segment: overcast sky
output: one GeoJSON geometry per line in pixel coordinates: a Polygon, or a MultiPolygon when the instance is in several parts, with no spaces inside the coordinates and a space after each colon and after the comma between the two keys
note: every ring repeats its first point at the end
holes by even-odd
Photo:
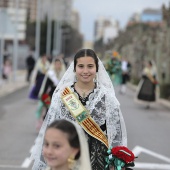
{"type": "Polygon", "coordinates": [[[79,13],[81,21],[80,26],[81,31],[84,35],[86,40],[93,40],[94,26],[94,22],[99,16],[112,17],[116,20],[119,21],[120,26],[123,28],[126,24],[128,20],[132,15],[133,13],[137,12],[141,13],[143,9],[148,8],[154,8],[158,9],[161,8],[162,4],[165,4],[168,8],[170,1],[170,0],[74,0],[74,9],[76,9],[79,13]]]}

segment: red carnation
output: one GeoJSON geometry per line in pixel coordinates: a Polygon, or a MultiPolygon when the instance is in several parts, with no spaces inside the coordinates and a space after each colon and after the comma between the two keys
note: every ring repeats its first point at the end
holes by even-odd
{"type": "Polygon", "coordinates": [[[50,100],[50,96],[47,94],[43,94],[41,98],[42,100],[47,106],[50,105],[51,101],[50,100]]]}
{"type": "Polygon", "coordinates": [[[129,163],[134,161],[135,157],[134,155],[127,147],[123,146],[117,146],[113,148],[112,147],[111,153],[118,158],[123,160],[125,163],[129,163]]]}

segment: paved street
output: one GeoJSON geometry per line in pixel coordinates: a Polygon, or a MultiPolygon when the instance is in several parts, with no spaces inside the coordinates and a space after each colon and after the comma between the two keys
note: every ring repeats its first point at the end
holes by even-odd
{"type": "Polygon", "coordinates": [[[13,74],[12,75],[10,79],[10,80],[7,81],[0,79],[0,97],[5,96],[23,87],[28,86],[28,83],[26,81],[26,70],[17,70],[16,75],[16,77],[14,81],[13,74]]]}
{"type": "MultiPolygon", "coordinates": [[[[31,156],[29,152],[34,142],[35,138],[37,135],[35,131],[35,112],[36,104],[32,102],[27,98],[28,88],[26,87],[22,89],[11,94],[7,96],[3,97],[0,98],[0,136],[1,141],[0,150],[0,170],[22,169],[25,165],[24,166],[27,157],[31,156]]],[[[28,170],[31,169],[29,166],[28,170]]]]}
{"type": "MultiPolygon", "coordinates": [[[[133,150],[135,154],[139,155],[136,161],[136,169],[144,170],[155,169],[170,169],[170,149],[169,145],[170,137],[170,113],[169,109],[160,104],[153,104],[150,109],[145,109],[145,106],[138,104],[134,102],[134,91],[128,89],[127,94],[123,95],[118,93],[118,89],[116,86],[116,94],[121,104],[121,109],[126,123],[128,136],[128,147],[133,150]]],[[[27,98],[28,94],[28,86],[23,88],[6,96],[0,98],[0,137],[1,141],[0,150],[0,170],[13,170],[11,169],[19,170],[24,169],[31,170],[31,162],[27,159],[30,155],[30,150],[34,143],[36,137],[35,126],[35,115],[36,103],[32,102],[27,98]]]]}
{"type": "Polygon", "coordinates": [[[127,129],[128,139],[128,144],[129,148],[136,152],[134,153],[139,153],[139,157],[136,160],[136,169],[153,169],[155,170],[159,168],[162,169],[170,169],[170,149],[169,144],[170,138],[169,133],[170,135],[170,110],[164,106],[158,103],[152,104],[150,109],[146,109],[144,105],[134,102],[134,95],[135,97],[134,91],[128,89],[127,93],[126,95],[122,95],[118,93],[118,88],[116,88],[116,94],[121,104],[121,109],[124,116],[125,121],[127,129]],[[162,165],[156,165],[160,163],[162,165]],[[137,164],[138,166],[140,168],[137,168],[137,164]]]}

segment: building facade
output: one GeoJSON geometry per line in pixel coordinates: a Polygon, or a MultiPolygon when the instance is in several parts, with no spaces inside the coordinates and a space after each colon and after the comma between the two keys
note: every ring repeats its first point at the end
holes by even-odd
{"type": "Polygon", "coordinates": [[[117,21],[116,22],[113,18],[109,18],[102,17],[98,18],[95,22],[94,31],[94,40],[97,41],[101,39],[102,38],[104,43],[106,44],[111,40],[115,38],[118,34],[119,29],[119,25],[117,21]]]}
{"type": "Polygon", "coordinates": [[[73,0],[47,0],[49,1],[45,0],[42,0],[41,9],[41,19],[44,20],[50,11],[51,20],[52,19],[53,20],[58,20],[69,23],[71,22],[71,17],[73,4],[73,0]]]}
{"type": "Polygon", "coordinates": [[[162,22],[162,12],[160,8],[160,10],[158,9],[147,9],[143,10],[143,12],[141,13],[141,17],[140,18],[141,22],[162,22]]]}
{"type": "Polygon", "coordinates": [[[73,28],[78,31],[80,31],[80,18],[79,13],[75,10],[73,10],[71,16],[71,24],[72,28],[73,28]]]}

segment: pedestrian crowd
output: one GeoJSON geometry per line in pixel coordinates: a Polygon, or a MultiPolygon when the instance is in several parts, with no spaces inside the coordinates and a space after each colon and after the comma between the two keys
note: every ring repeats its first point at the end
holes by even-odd
{"type": "MultiPolygon", "coordinates": [[[[157,69],[155,64],[154,61],[149,60],[145,60],[144,63],[143,70],[141,71],[140,80],[137,86],[136,94],[134,99],[136,103],[141,103],[145,105],[146,109],[149,109],[151,104],[151,103],[156,102],[156,101],[159,97],[159,93],[158,78],[157,69]]],[[[120,91],[119,89],[120,94],[125,94],[126,92],[126,86],[127,82],[131,80],[132,66],[131,62],[129,61],[127,57],[122,57],[117,51],[113,51],[113,54],[109,58],[106,63],[105,66],[108,73],[111,79],[114,86],[120,86],[120,91]]]]}

